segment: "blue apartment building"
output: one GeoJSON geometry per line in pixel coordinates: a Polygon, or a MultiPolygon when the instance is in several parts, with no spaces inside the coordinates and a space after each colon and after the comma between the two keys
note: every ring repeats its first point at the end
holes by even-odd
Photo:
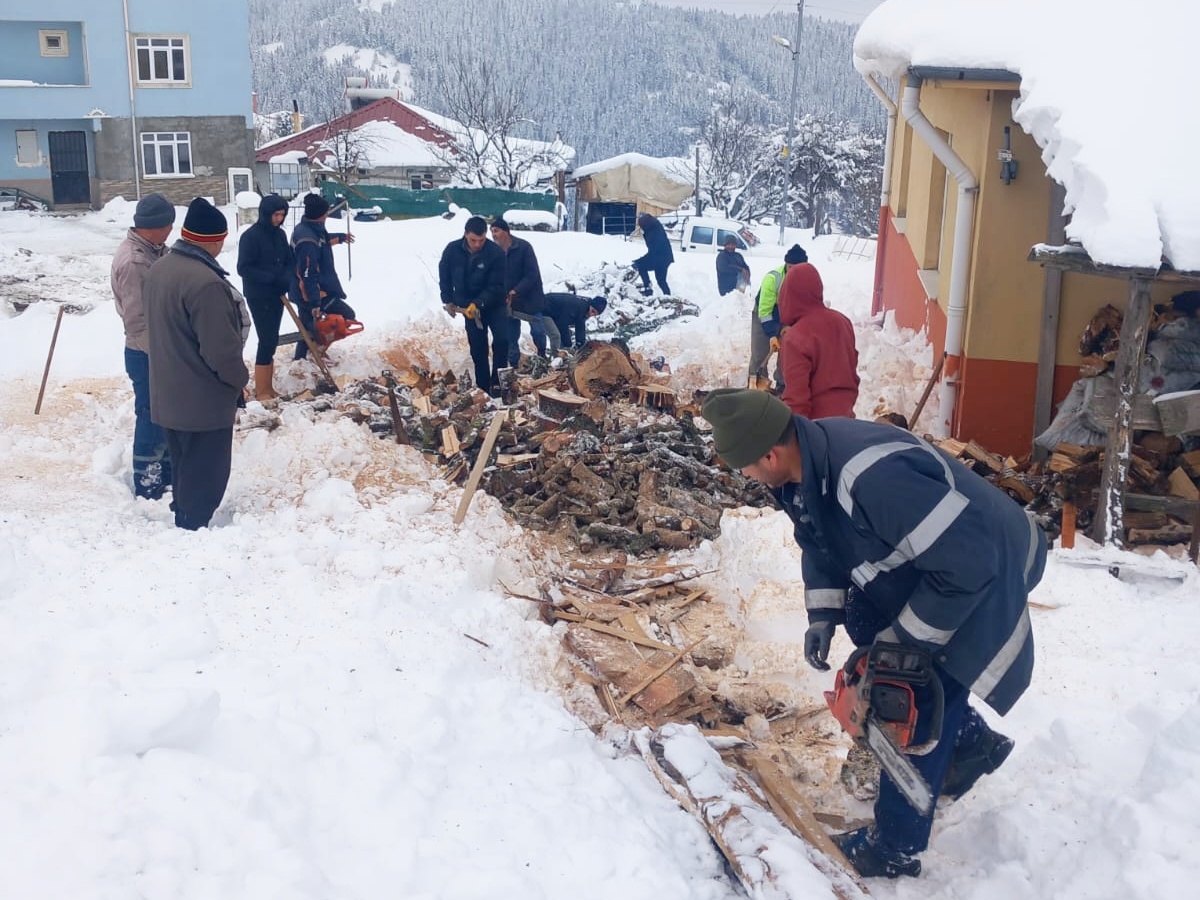
{"type": "Polygon", "coordinates": [[[248,0],[210,0],[202,5],[143,0],[0,0],[0,186],[18,187],[44,198],[55,208],[98,208],[116,195],[131,199],[157,191],[181,206],[200,195],[231,203],[231,192],[250,188],[254,158],[248,0]]]}

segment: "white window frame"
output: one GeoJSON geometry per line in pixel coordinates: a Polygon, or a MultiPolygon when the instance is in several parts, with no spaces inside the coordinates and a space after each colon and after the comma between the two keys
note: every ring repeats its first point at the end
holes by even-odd
{"type": "Polygon", "coordinates": [[[185,178],[194,177],[194,158],[192,149],[190,132],[142,132],[139,136],[139,151],[143,174],[146,179],[185,178]],[[175,171],[163,172],[163,150],[170,150],[170,163],[175,171]],[[186,171],[181,171],[182,165],[179,150],[180,146],[186,146],[186,171]],[[151,172],[147,162],[147,149],[153,150],[153,162],[155,171],[151,172]]]}
{"type": "Polygon", "coordinates": [[[38,132],[33,129],[17,129],[15,133],[16,153],[16,165],[20,166],[39,167],[44,165],[44,160],[38,140],[38,132]]]}
{"type": "Polygon", "coordinates": [[[39,45],[41,57],[69,57],[69,42],[68,31],[61,29],[39,29],[39,45]],[[57,41],[57,46],[51,45],[57,41]]]}
{"type": "Polygon", "coordinates": [[[179,34],[143,34],[132,36],[133,45],[132,49],[136,84],[140,87],[191,87],[190,41],[187,35],[179,34]],[[180,50],[182,54],[183,78],[176,78],[176,65],[175,50],[180,50]],[[145,51],[149,72],[149,78],[142,78],[141,54],[145,51]],[[165,74],[160,74],[154,58],[156,54],[164,54],[162,62],[165,66],[165,74]]]}

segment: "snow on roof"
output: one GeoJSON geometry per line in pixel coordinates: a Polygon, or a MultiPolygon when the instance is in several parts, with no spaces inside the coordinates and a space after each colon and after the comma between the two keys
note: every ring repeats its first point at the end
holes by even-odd
{"type": "Polygon", "coordinates": [[[389,167],[443,167],[447,164],[433,152],[435,146],[422,138],[408,132],[389,121],[371,121],[358,126],[355,130],[361,141],[366,164],[372,168],[389,167]]]}
{"type": "Polygon", "coordinates": [[[1195,161],[1200,129],[1200,107],[1188,98],[1194,78],[1194,39],[1200,20],[1196,5],[1178,0],[1139,0],[1135,8],[1120,0],[1077,2],[1028,0],[886,0],[864,20],[855,40],[855,66],[860,72],[898,78],[911,66],[947,66],[970,69],[1004,69],[1021,76],[1020,97],[1014,103],[1013,120],[1039,143],[1049,175],[1066,188],[1067,236],[1082,245],[1097,263],[1157,269],[1164,256],[1179,270],[1200,271],[1200,172],[1195,161]]]}
{"type": "Polygon", "coordinates": [[[293,150],[278,154],[271,157],[268,162],[272,164],[286,164],[290,163],[297,164],[301,164],[306,158],[306,152],[299,150],[293,150]]]}
{"type": "Polygon", "coordinates": [[[665,177],[682,185],[692,186],[693,180],[693,171],[690,163],[686,159],[675,157],[660,158],[647,156],[639,153],[627,153],[579,167],[573,172],[577,179],[618,168],[626,165],[653,168],[665,177]]]}

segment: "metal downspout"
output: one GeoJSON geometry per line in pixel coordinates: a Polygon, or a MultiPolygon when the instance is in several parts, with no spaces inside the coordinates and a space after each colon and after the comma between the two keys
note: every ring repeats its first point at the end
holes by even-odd
{"type": "Polygon", "coordinates": [[[885,143],[881,187],[877,245],[872,300],[872,315],[878,315],[883,309],[882,289],[890,197],[893,155],[897,118],[897,106],[872,74],[864,74],[864,79],[886,109],[888,121],[885,136],[885,143]]]}
{"type": "Polygon", "coordinates": [[[902,93],[901,115],[956,180],[958,187],[958,199],[952,249],[950,287],[947,311],[947,328],[944,347],[945,357],[943,377],[939,390],[939,418],[934,427],[935,437],[949,437],[957,405],[965,327],[967,291],[976,196],[979,182],[967,166],[919,109],[921,79],[910,73],[902,93]]]}
{"type": "Polygon", "coordinates": [[[122,0],[124,20],[124,27],[126,46],[126,54],[129,97],[131,140],[131,149],[133,165],[133,176],[135,192],[135,199],[141,199],[141,191],[139,157],[139,147],[136,117],[135,84],[132,52],[131,54],[132,38],[129,22],[129,13],[128,0],[122,0]]]}

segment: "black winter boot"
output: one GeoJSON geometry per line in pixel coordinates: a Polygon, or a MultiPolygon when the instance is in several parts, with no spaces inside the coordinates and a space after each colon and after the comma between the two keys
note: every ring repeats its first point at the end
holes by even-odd
{"type": "Polygon", "coordinates": [[[875,877],[884,877],[894,879],[902,876],[917,877],[921,872],[921,863],[919,859],[905,854],[880,848],[874,841],[874,828],[869,826],[851,832],[832,836],[833,840],[859,875],[866,878],[875,877]]]}
{"type": "Polygon", "coordinates": [[[993,772],[1003,764],[1014,748],[1014,741],[1006,736],[987,729],[972,746],[965,748],[956,748],[946,774],[940,796],[952,801],[967,793],[982,776],[993,772]]]}

